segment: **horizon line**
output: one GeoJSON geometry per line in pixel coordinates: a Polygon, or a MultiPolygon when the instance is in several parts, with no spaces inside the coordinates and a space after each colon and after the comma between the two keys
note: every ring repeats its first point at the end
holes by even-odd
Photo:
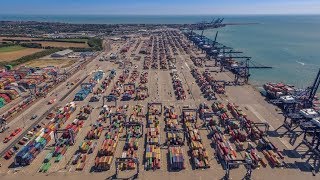
{"type": "Polygon", "coordinates": [[[270,13],[244,14],[202,14],[32,14],[26,13],[28,14],[10,13],[0,13],[0,15],[24,15],[39,16],[43,15],[52,16],[60,16],[58,15],[64,16],[68,15],[75,16],[104,16],[108,15],[113,16],[236,16],[246,16],[265,15],[289,15],[287,16],[296,15],[320,15],[320,11],[319,13],[304,13],[298,14],[300,13],[295,14],[291,13],[286,14],[284,13],[270,13]]]}

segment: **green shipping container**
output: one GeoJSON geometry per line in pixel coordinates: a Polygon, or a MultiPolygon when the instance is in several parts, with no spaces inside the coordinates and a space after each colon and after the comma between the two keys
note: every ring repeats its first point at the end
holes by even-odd
{"type": "Polygon", "coordinates": [[[51,152],[47,154],[44,161],[45,163],[49,162],[52,158],[53,154],[52,152],[51,152]]]}
{"type": "Polygon", "coordinates": [[[5,100],[2,98],[0,98],[0,108],[2,108],[5,104],[5,100]]]}
{"type": "Polygon", "coordinates": [[[60,153],[55,159],[55,163],[57,163],[61,161],[62,157],[62,155],[60,153]]]}

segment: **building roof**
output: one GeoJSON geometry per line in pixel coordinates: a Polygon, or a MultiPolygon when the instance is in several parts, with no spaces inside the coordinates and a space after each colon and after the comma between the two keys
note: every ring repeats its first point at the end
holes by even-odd
{"type": "Polygon", "coordinates": [[[51,54],[55,56],[57,55],[60,56],[64,56],[69,54],[73,52],[72,50],[68,49],[61,51],[51,54]]]}

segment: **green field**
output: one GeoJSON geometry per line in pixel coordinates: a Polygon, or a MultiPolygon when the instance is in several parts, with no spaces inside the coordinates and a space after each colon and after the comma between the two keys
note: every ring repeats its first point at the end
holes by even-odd
{"type": "Polygon", "coordinates": [[[15,46],[1,47],[0,49],[0,53],[7,52],[11,52],[20,50],[25,49],[27,48],[17,45],[13,45],[15,46]]]}

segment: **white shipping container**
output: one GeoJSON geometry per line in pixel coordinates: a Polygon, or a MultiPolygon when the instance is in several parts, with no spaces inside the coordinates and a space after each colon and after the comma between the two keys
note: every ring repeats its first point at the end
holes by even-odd
{"type": "Polygon", "coordinates": [[[54,139],[54,131],[51,131],[50,134],[51,139],[54,139]]]}
{"type": "Polygon", "coordinates": [[[43,137],[44,133],[44,131],[42,131],[39,136],[39,137],[43,137]]]}
{"type": "Polygon", "coordinates": [[[75,124],[77,124],[79,120],[78,119],[74,119],[73,122],[75,124]]]}
{"type": "Polygon", "coordinates": [[[122,154],[122,158],[126,158],[126,152],[123,152],[122,154]]]}
{"type": "Polygon", "coordinates": [[[40,142],[38,141],[42,138],[39,136],[35,139],[36,142],[40,142]]]}

